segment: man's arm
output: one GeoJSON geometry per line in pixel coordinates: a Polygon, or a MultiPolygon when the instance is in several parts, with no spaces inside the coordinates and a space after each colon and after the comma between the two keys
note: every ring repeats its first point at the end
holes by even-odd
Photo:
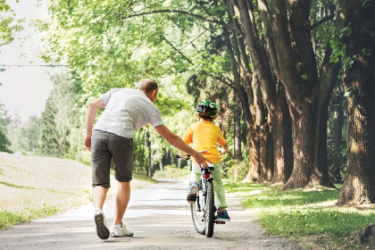
{"type": "Polygon", "coordinates": [[[180,150],[189,154],[196,160],[197,164],[201,165],[205,168],[209,168],[206,162],[210,162],[209,160],[205,158],[202,154],[198,152],[189,146],[178,136],[169,130],[165,125],[160,125],[162,126],[155,127],[155,130],[173,146],[180,150]]]}
{"type": "Polygon", "coordinates": [[[86,118],[86,134],[84,142],[86,149],[87,149],[91,151],[91,138],[92,134],[93,126],[98,109],[106,107],[104,101],[100,98],[94,101],[89,104],[88,110],[86,118]]]}

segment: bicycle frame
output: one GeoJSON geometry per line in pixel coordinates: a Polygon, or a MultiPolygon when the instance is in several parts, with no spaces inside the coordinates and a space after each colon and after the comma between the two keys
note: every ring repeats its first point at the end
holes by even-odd
{"type": "MultiPolygon", "coordinates": [[[[216,199],[213,184],[213,179],[210,172],[215,170],[215,168],[212,164],[208,169],[200,168],[202,174],[198,184],[198,191],[196,194],[196,200],[191,206],[191,210],[193,222],[196,229],[198,233],[205,235],[212,238],[214,230],[214,224],[226,224],[223,222],[217,221],[217,217],[216,212],[218,209],[218,203],[216,199]]],[[[189,157],[183,160],[191,159],[189,157]]],[[[177,158],[182,158],[178,156],[177,158]]]]}

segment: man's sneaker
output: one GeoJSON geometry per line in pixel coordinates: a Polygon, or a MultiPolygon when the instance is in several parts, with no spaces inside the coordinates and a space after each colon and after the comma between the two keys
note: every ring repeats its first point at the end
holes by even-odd
{"type": "Polygon", "coordinates": [[[194,204],[196,200],[196,194],[198,191],[198,186],[196,182],[192,182],[190,186],[188,191],[187,200],[188,204],[194,204]]]}
{"type": "Polygon", "coordinates": [[[95,211],[94,220],[96,227],[96,231],[99,238],[103,240],[108,239],[110,235],[109,229],[108,229],[105,216],[102,210],[100,209],[96,209],[95,211]]]}
{"type": "Polygon", "coordinates": [[[113,225],[111,228],[111,237],[131,237],[135,234],[134,233],[127,230],[126,225],[125,227],[121,221],[121,225],[113,225]]]}
{"type": "Polygon", "coordinates": [[[230,220],[230,218],[226,210],[222,211],[219,210],[217,213],[218,216],[217,221],[225,222],[230,220]]]}

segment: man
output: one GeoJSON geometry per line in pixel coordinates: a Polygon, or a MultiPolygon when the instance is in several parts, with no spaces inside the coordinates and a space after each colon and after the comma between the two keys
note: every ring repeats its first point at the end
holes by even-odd
{"type": "Polygon", "coordinates": [[[160,135],[164,138],[173,146],[182,151],[192,155],[197,163],[202,165],[207,168],[206,159],[202,154],[196,151],[185,143],[182,139],[169,130],[163,123],[159,110],[153,103],[156,101],[158,92],[158,84],[153,80],[146,79],[141,81],[138,86],[138,90],[134,89],[113,89],[89,104],[87,118],[86,136],[84,141],[85,147],[91,151],[91,155],[93,186],[93,200],[95,211],[94,220],[95,222],[97,235],[103,240],[112,237],[130,237],[134,235],[123,225],[122,220],[130,198],[130,182],[132,178],[133,148],[133,132],[150,123],[160,135]],[[115,204],[114,224],[111,228],[111,233],[107,227],[105,216],[102,210],[110,184],[110,166],[112,158],[115,166],[115,177],[118,182],[118,190],[116,195],[115,204]],[[106,108],[93,129],[93,125],[97,112],[101,108],[106,108]]]}

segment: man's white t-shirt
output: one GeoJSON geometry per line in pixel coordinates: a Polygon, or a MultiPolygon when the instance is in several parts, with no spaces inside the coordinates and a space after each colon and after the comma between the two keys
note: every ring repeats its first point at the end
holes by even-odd
{"type": "Polygon", "coordinates": [[[163,123],[159,109],[156,107],[143,91],[135,89],[120,88],[118,89],[113,89],[101,96],[102,99],[105,104],[105,108],[94,127],[94,130],[100,130],[112,133],[125,138],[133,138],[133,132],[150,123],[153,127],[157,127],[163,125],[163,123]]]}

